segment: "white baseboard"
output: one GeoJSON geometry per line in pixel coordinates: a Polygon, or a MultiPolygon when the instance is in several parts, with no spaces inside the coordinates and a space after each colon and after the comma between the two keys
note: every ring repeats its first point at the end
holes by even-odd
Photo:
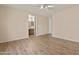
{"type": "Polygon", "coordinates": [[[1,41],[0,42],[1,43],[3,43],[13,41],[24,39],[29,39],[27,37],[23,37],[21,38],[12,39],[8,39],[1,41]]]}
{"type": "Polygon", "coordinates": [[[66,40],[77,42],[79,42],[79,40],[69,38],[61,36],[53,35],[51,36],[54,37],[66,40]]]}
{"type": "Polygon", "coordinates": [[[38,34],[35,36],[39,36],[48,34],[50,33],[47,33],[43,34],[38,34]]]}

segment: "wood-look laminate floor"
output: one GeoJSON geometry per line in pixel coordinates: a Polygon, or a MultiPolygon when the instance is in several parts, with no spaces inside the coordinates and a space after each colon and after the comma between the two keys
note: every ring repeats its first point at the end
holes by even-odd
{"type": "Polygon", "coordinates": [[[19,55],[79,55],[79,43],[65,40],[61,39],[53,38],[49,35],[43,35],[45,36],[33,37],[32,37],[28,39],[24,39],[10,42],[2,43],[0,43],[0,54],[8,54],[11,55],[9,54],[13,55],[11,54],[16,55],[14,54],[19,55]]]}

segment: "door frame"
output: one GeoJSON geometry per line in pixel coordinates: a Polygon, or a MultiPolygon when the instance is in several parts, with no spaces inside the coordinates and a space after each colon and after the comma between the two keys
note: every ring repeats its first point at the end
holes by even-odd
{"type": "MultiPolygon", "coordinates": [[[[34,36],[37,36],[37,16],[30,14],[31,15],[35,17],[35,27],[34,32],[34,36]]],[[[29,15],[28,13],[27,20],[27,35],[29,39],[29,15]]]]}

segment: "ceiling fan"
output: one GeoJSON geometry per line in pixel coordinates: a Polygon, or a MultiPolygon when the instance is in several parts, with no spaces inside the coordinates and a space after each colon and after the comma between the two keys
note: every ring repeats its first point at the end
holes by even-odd
{"type": "Polygon", "coordinates": [[[37,7],[41,9],[49,9],[54,7],[56,7],[51,4],[39,4],[37,5],[32,5],[33,7],[37,7]]]}
{"type": "Polygon", "coordinates": [[[53,8],[55,6],[47,4],[44,4],[40,6],[40,10],[41,9],[53,8]]]}

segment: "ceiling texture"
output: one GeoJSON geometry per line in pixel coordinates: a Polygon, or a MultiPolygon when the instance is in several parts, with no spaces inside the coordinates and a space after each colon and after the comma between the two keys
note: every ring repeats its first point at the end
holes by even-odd
{"type": "Polygon", "coordinates": [[[11,7],[12,8],[16,8],[20,10],[26,11],[27,12],[41,15],[48,16],[52,15],[55,11],[56,12],[69,8],[74,7],[79,5],[69,4],[46,4],[48,5],[55,6],[51,8],[46,8],[48,9],[44,8],[46,9],[40,9],[40,6],[44,4],[4,4],[1,6],[11,7]]]}

